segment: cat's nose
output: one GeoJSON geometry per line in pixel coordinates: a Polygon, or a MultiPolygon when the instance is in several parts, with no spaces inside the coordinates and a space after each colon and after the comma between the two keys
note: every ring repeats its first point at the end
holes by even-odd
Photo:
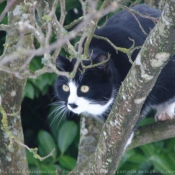
{"type": "Polygon", "coordinates": [[[79,106],[74,103],[69,103],[68,105],[73,109],[77,108],[79,106]]]}

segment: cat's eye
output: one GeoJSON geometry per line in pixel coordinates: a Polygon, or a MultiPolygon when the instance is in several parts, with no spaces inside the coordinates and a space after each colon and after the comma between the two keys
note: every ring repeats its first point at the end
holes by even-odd
{"type": "Polygon", "coordinates": [[[83,85],[84,86],[81,86],[80,90],[82,91],[80,92],[87,93],[89,90],[89,86],[85,85],[83,85]]]}
{"type": "Polygon", "coordinates": [[[70,91],[69,90],[69,86],[68,86],[64,84],[63,83],[62,89],[66,92],[70,91]]]}

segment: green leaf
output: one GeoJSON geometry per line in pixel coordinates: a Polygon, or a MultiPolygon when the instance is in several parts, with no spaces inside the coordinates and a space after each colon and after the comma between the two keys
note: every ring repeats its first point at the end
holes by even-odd
{"type": "Polygon", "coordinates": [[[33,172],[29,174],[32,175],[38,175],[39,170],[40,171],[38,167],[36,166],[30,165],[29,163],[29,172],[33,172]]]}
{"type": "Polygon", "coordinates": [[[74,140],[77,133],[77,126],[74,122],[70,121],[66,122],[61,126],[61,127],[58,134],[58,146],[62,154],[64,154],[65,150],[66,151],[73,141],[74,140]]]}
{"type": "Polygon", "coordinates": [[[152,160],[154,167],[159,171],[163,173],[161,174],[167,174],[167,172],[174,171],[175,169],[173,162],[171,160],[175,159],[173,158],[172,158],[170,154],[166,154],[167,153],[160,155],[161,154],[157,155],[152,156],[150,160],[152,160]]]}
{"type": "Polygon", "coordinates": [[[166,140],[166,150],[167,152],[171,152],[175,150],[175,138],[170,138],[172,139],[166,140]]]}
{"type": "Polygon", "coordinates": [[[140,163],[143,162],[141,163],[147,162],[147,158],[143,155],[139,154],[134,154],[136,155],[132,155],[128,160],[129,162],[136,163],[140,163]]]}
{"type": "Polygon", "coordinates": [[[50,128],[51,131],[53,136],[54,136],[55,140],[57,140],[58,136],[59,130],[63,123],[65,123],[66,120],[67,122],[66,118],[67,117],[62,114],[58,114],[57,112],[52,112],[59,106],[54,105],[52,106],[51,106],[49,110],[49,114],[50,114],[48,118],[48,121],[50,128]]]}
{"type": "Polygon", "coordinates": [[[139,126],[142,126],[150,124],[155,123],[155,121],[154,117],[146,118],[147,117],[143,118],[139,123],[139,126]]]}
{"type": "MultiPolygon", "coordinates": [[[[5,8],[7,4],[8,3],[4,2],[2,4],[1,2],[0,9],[0,14],[2,14],[2,13],[5,8]]],[[[8,15],[5,15],[1,22],[1,24],[8,24],[8,15]]]]}
{"type": "Polygon", "coordinates": [[[126,163],[129,158],[134,155],[136,155],[136,153],[135,149],[131,149],[133,150],[130,150],[126,152],[125,151],[125,155],[124,153],[121,159],[119,164],[119,168],[126,163]]]}
{"type": "Polygon", "coordinates": [[[55,142],[52,136],[46,131],[41,130],[40,132],[39,130],[38,139],[39,143],[39,147],[41,147],[42,151],[42,153],[43,151],[45,155],[43,156],[47,156],[54,148],[55,150],[53,153],[53,158],[55,159],[57,155],[56,143],[55,142]]]}
{"type": "Polygon", "coordinates": [[[35,93],[33,85],[29,82],[27,81],[24,91],[24,95],[22,95],[31,99],[34,99],[34,95],[35,93]]]}
{"type": "Polygon", "coordinates": [[[131,174],[137,175],[137,169],[138,171],[140,167],[139,164],[131,163],[126,163],[128,164],[124,164],[119,170],[118,169],[116,174],[123,175],[133,175],[131,174]]]}
{"type": "Polygon", "coordinates": [[[41,169],[42,174],[47,175],[56,175],[57,173],[57,169],[59,169],[61,168],[57,165],[51,164],[53,165],[40,164],[39,167],[40,171],[41,169]]]}
{"type": "Polygon", "coordinates": [[[60,157],[59,156],[58,162],[59,160],[60,165],[65,168],[71,170],[75,167],[76,163],[76,159],[73,158],[69,156],[64,155],[60,157]]]}
{"type": "Polygon", "coordinates": [[[29,152],[30,151],[26,149],[26,153],[28,164],[35,165],[39,162],[38,161],[36,158],[34,158],[33,154],[29,152]]]}
{"type": "Polygon", "coordinates": [[[149,144],[145,145],[141,146],[140,145],[139,150],[140,148],[147,157],[151,157],[155,152],[156,151],[157,151],[155,146],[152,144],[149,144]]]}
{"type": "Polygon", "coordinates": [[[34,86],[34,87],[39,89],[39,90],[43,95],[46,94],[47,90],[48,91],[49,86],[53,84],[54,83],[56,78],[55,74],[46,74],[48,73],[44,74],[40,76],[36,79],[29,79],[30,83],[31,81],[32,83],[34,86]]]}
{"type": "Polygon", "coordinates": [[[31,69],[29,70],[35,71],[42,68],[43,66],[43,64],[41,62],[41,58],[35,57],[34,57],[31,62],[29,68],[31,69]]]}

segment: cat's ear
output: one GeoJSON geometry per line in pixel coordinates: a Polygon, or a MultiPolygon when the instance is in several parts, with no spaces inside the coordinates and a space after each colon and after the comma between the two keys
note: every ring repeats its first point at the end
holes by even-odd
{"type": "Polygon", "coordinates": [[[107,60],[108,58],[108,56],[106,54],[102,53],[101,53],[94,59],[93,64],[103,63],[96,67],[99,69],[103,71],[106,71],[106,73],[109,69],[109,62],[107,60]],[[105,61],[106,61],[108,62],[102,63],[105,61]]]}
{"type": "Polygon", "coordinates": [[[56,65],[59,70],[63,71],[67,71],[68,68],[70,64],[70,61],[66,58],[60,55],[59,55],[56,60],[56,65]]]}

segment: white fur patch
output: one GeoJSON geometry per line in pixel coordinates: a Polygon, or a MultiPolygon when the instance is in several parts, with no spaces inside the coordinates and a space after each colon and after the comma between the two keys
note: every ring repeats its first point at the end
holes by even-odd
{"type": "Polygon", "coordinates": [[[74,108],[72,108],[68,105],[67,104],[68,108],[68,109],[77,114],[85,113],[89,113],[96,116],[99,115],[103,114],[108,108],[112,103],[114,99],[112,98],[104,105],[103,105],[96,103],[95,102],[90,100],[83,97],[79,97],[77,94],[77,87],[76,83],[71,80],[68,84],[70,89],[70,94],[68,98],[68,104],[72,103],[77,105],[77,107],[73,109],[74,108]]]}
{"type": "Polygon", "coordinates": [[[71,103],[75,103],[75,105],[77,100],[78,100],[77,92],[77,88],[76,84],[72,81],[71,80],[68,84],[70,89],[70,94],[68,100],[68,104],[71,103]]]}
{"type": "Polygon", "coordinates": [[[124,148],[124,152],[125,151],[127,147],[131,144],[132,141],[134,136],[134,132],[132,132],[124,148]]]}
{"type": "Polygon", "coordinates": [[[158,121],[162,121],[174,118],[175,116],[175,102],[172,102],[168,101],[166,102],[156,106],[153,106],[153,109],[154,107],[157,111],[155,115],[155,120],[158,121]]]}

